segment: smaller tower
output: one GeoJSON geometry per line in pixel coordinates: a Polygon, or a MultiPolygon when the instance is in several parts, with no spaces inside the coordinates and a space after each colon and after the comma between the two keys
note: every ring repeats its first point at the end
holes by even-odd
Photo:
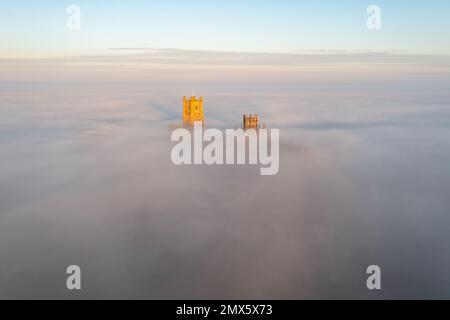
{"type": "Polygon", "coordinates": [[[243,117],[243,127],[244,131],[246,131],[250,129],[254,129],[256,130],[260,129],[259,120],[259,118],[257,114],[253,115],[249,114],[250,115],[245,114],[243,117]]]}

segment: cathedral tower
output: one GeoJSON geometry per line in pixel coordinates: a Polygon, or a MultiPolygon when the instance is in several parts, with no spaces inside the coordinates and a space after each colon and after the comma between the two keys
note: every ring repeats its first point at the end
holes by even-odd
{"type": "Polygon", "coordinates": [[[198,99],[194,96],[191,96],[188,100],[186,96],[185,95],[183,98],[183,121],[184,125],[188,125],[192,126],[196,122],[204,122],[203,100],[203,96],[198,99]]]}

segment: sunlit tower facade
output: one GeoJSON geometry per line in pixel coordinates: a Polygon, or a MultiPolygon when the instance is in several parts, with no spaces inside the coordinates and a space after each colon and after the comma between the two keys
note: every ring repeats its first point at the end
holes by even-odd
{"type": "Polygon", "coordinates": [[[203,97],[201,97],[198,99],[194,96],[192,96],[188,99],[185,95],[183,98],[183,121],[184,125],[193,126],[195,122],[204,122],[203,97]]]}

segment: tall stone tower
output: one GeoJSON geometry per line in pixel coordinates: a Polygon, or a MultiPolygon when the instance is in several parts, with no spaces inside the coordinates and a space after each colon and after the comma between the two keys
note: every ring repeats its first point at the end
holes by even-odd
{"type": "Polygon", "coordinates": [[[186,96],[185,95],[183,98],[183,121],[184,125],[188,125],[192,126],[196,122],[204,122],[203,100],[203,96],[198,99],[194,96],[191,96],[188,100],[186,96]]]}

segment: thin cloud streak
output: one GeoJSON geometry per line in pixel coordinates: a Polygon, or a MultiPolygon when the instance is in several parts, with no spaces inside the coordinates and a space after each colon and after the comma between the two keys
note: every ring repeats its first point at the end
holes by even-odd
{"type": "Polygon", "coordinates": [[[193,50],[169,49],[139,48],[113,48],[109,50],[112,54],[74,56],[51,59],[0,59],[0,63],[4,64],[11,63],[88,63],[105,64],[111,63],[122,64],[136,64],[187,65],[248,66],[300,66],[328,64],[386,64],[439,67],[450,67],[450,55],[426,55],[402,53],[361,51],[360,52],[306,51],[295,53],[236,52],[207,51],[193,50]]]}

